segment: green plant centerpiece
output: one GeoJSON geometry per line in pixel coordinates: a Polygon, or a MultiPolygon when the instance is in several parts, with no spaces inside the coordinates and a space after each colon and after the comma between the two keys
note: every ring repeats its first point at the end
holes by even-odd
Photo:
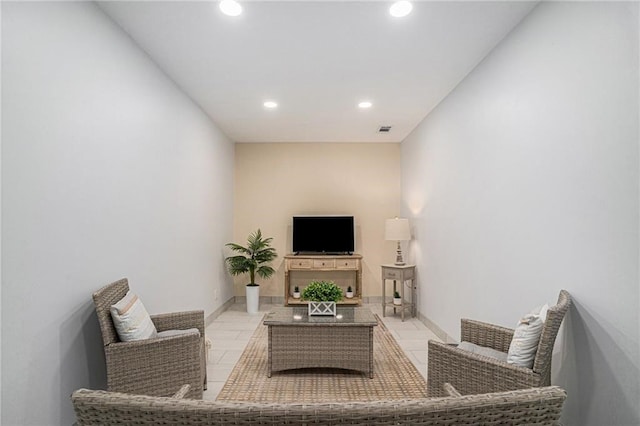
{"type": "Polygon", "coordinates": [[[304,288],[302,292],[302,299],[309,302],[308,305],[308,312],[309,316],[320,315],[336,315],[336,302],[342,300],[343,296],[342,289],[336,285],[333,281],[312,281],[309,285],[304,288]]]}
{"type": "Polygon", "coordinates": [[[225,260],[231,275],[235,276],[248,273],[250,281],[247,285],[247,311],[250,313],[257,313],[259,302],[259,286],[255,280],[256,274],[263,279],[267,279],[273,275],[275,271],[272,267],[266,264],[277,258],[277,253],[275,249],[270,246],[273,238],[263,238],[260,228],[248,236],[246,247],[235,243],[229,243],[225,245],[239,254],[227,257],[225,260]]]}
{"type": "Polygon", "coordinates": [[[308,286],[304,288],[301,295],[303,300],[307,301],[322,302],[337,302],[343,299],[343,293],[341,288],[336,285],[333,281],[312,281],[308,286]]]}

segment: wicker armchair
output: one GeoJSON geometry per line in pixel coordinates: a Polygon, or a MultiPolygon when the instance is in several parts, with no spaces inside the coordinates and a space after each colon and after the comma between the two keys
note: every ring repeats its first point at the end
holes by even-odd
{"type": "MultiPolygon", "coordinates": [[[[549,386],[553,346],[561,323],[571,303],[571,297],[567,291],[561,290],[557,304],[549,308],[540,339],[532,368],[525,368],[457,348],[457,346],[433,341],[428,342],[428,392],[430,396],[444,396],[443,384],[449,382],[463,395],[505,391],[534,387],[549,386]]],[[[515,330],[467,319],[461,319],[461,341],[465,341],[507,353],[515,330]]]]}
{"type": "Polygon", "coordinates": [[[269,425],[370,425],[478,425],[486,426],[499,425],[558,425],[567,392],[558,387],[545,387],[490,394],[440,398],[430,398],[360,402],[349,402],[290,404],[209,401],[154,397],[81,389],[74,392],[71,397],[79,426],[124,425],[269,425]]]}
{"type": "Polygon", "coordinates": [[[125,296],[129,289],[128,280],[125,278],[104,287],[92,294],[102,334],[107,372],[107,386],[109,391],[156,396],[171,396],[182,384],[190,384],[188,398],[201,399],[206,378],[204,311],[195,311],[163,314],[150,316],[158,331],[198,328],[199,336],[195,333],[126,342],[120,341],[110,314],[110,307],[125,296]]]}

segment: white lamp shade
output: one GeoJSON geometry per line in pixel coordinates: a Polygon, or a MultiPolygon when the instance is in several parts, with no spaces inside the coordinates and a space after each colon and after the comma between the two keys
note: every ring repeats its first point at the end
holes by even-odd
{"type": "Polygon", "coordinates": [[[387,219],[385,226],[385,240],[402,241],[407,241],[411,239],[409,224],[408,219],[404,218],[397,218],[393,219],[387,219]]]}

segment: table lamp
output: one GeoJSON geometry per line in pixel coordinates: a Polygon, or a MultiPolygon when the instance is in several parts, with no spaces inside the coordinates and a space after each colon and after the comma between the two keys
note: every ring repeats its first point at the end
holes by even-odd
{"type": "Polygon", "coordinates": [[[405,263],[403,259],[401,245],[401,241],[407,241],[411,239],[409,224],[408,218],[399,218],[386,219],[385,230],[385,240],[397,241],[397,255],[395,265],[404,265],[405,263]]]}

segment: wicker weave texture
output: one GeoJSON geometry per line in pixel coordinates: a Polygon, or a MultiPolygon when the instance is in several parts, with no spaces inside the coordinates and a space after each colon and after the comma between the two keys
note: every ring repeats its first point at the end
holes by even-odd
{"type": "Polygon", "coordinates": [[[560,327],[564,317],[571,305],[571,299],[570,294],[563,289],[560,293],[557,304],[548,310],[545,322],[540,339],[533,367],[533,371],[537,372],[542,378],[540,386],[546,386],[550,385],[550,376],[553,347],[560,327]]]}
{"type": "Polygon", "coordinates": [[[473,343],[480,346],[489,347],[505,353],[508,352],[515,330],[482,322],[469,319],[461,319],[461,341],[465,341],[473,343]]]}
{"type": "Polygon", "coordinates": [[[300,368],[337,368],[353,370],[364,372],[373,377],[373,325],[341,327],[326,326],[322,324],[318,324],[312,327],[306,326],[268,325],[268,350],[269,378],[272,372],[300,368]]]}
{"type": "Polygon", "coordinates": [[[559,420],[566,393],[558,387],[546,387],[490,394],[430,399],[419,399],[392,401],[294,404],[227,403],[216,401],[202,401],[143,396],[81,389],[73,393],[72,399],[79,426],[108,425],[280,425],[284,424],[307,425],[467,425],[557,425],[559,420]]]}
{"type": "MultiPolygon", "coordinates": [[[[449,382],[463,395],[513,390],[537,386],[549,386],[553,346],[560,326],[565,315],[571,304],[571,297],[567,291],[561,290],[557,304],[549,308],[532,368],[519,367],[459,349],[455,346],[429,340],[428,357],[428,390],[430,396],[444,396],[443,384],[449,382]]],[[[515,330],[473,320],[463,319],[461,323],[461,340],[492,348],[507,353],[515,330]]]]}
{"type": "Polygon", "coordinates": [[[103,287],[93,294],[93,299],[103,339],[104,347],[115,342],[120,342],[110,314],[110,307],[123,298],[129,290],[128,279],[124,278],[103,287]]]}
{"type": "Polygon", "coordinates": [[[201,336],[190,334],[161,338],[148,339],[130,342],[120,342],[110,315],[110,307],[122,298],[130,288],[126,278],[107,285],[94,293],[93,298],[103,338],[107,370],[107,387],[111,391],[157,396],[171,396],[181,385],[190,384],[189,398],[202,398],[203,387],[206,380],[204,333],[204,311],[181,312],[151,316],[158,330],[198,328],[201,336]]]}

